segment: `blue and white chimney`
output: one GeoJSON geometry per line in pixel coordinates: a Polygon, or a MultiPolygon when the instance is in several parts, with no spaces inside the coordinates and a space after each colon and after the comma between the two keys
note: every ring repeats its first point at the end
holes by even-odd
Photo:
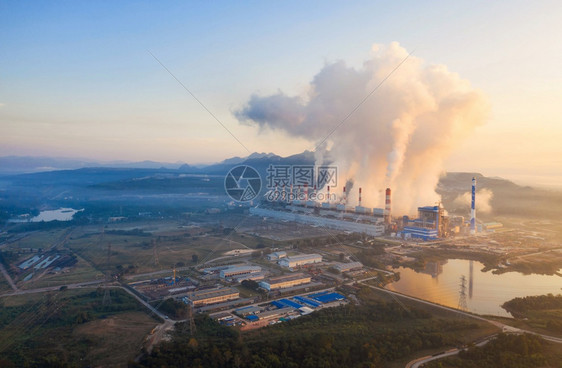
{"type": "Polygon", "coordinates": [[[475,201],[476,183],[476,179],[474,176],[472,179],[472,186],[471,203],[471,207],[470,228],[470,234],[473,235],[476,233],[476,218],[475,201]]]}

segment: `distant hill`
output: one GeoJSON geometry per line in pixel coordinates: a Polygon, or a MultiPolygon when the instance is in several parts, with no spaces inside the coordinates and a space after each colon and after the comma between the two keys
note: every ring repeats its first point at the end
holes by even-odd
{"type": "Polygon", "coordinates": [[[50,171],[78,169],[82,168],[97,167],[126,168],[163,169],[177,169],[181,167],[185,170],[189,165],[181,162],[173,163],[159,162],[146,160],[138,162],[119,161],[103,162],[66,158],[41,157],[29,156],[6,156],[0,158],[0,175],[9,175],[50,171]]]}
{"type": "MultiPolygon", "coordinates": [[[[313,165],[315,160],[313,152],[306,151],[299,154],[283,157],[270,153],[256,153],[244,158],[235,157],[215,164],[197,167],[184,164],[170,164],[148,161],[133,163],[113,163],[114,167],[85,167],[76,169],[54,170],[52,165],[80,166],[94,164],[82,161],[41,158],[32,158],[29,162],[23,157],[0,158],[3,172],[17,171],[11,175],[4,174],[0,179],[0,199],[8,203],[16,203],[19,199],[33,198],[33,203],[41,203],[45,201],[56,201],[66,198],[89,201],[98,198],[110,199],[129,198],[139,198],[180,195],[197,196],[211,196],[218,201],[228,200],[224,191],[224,178],[226,173],[236,165],[244,164],[254,167],[265,181],[268,165],[313,165]],[[23,174],[18,174],[17,170],[38,170],[42,167],[51,167],[51,171],[42,171],[23,174]],[[126,167],[130,165],[139,166],[134,168],[126,167]]],[[[562,214],[562,192],[517,185],[511,181],[495,177],[486,177],[478,173],[449,172],[441,178],[436,190],[441,195],[443,204],[449,212],[468,216],[468,207],[458,201],[459,197],[470,191],[472,176],[476,177],[478,190],[487,189],[491,195],[491,217],[499,215],[538,218],[560,218],[562,214]]],[[[482,213],[481,219],[488,216],[482,213]]]]}
{"type": "MultiPolygon", "coordinates": [[[[472,177],[476,177],[477,183],[477,191],[484,189],[488,190],[493,194],[490,203],[492,210],[491,215],[515,216],[529,218],[559,218],[562,214],[562,192],[553,190],[541,189],[525,186],[521,186],[503,178],[493,177],[486,177],[478,173],[449,172],[441,178],[436,191],[441,195],[443,204],[448,210],[453,212],[460,210],[455,202],[457,197],[471,190],[471,183],[472,177]]],[[[463,210],[467,211],[466,206],[463,210]]],[[[468,211],[464,214],[468,215],[468,211]]]]}

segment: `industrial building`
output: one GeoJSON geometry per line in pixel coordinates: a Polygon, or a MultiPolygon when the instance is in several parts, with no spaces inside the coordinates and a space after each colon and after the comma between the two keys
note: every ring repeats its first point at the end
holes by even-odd
{"type": "Polygon", "coordinates": [[[244,267],[248,265],[244,263],[238,263],[240,264],[225,265],[212,267],[208,267],[201,270],[203,273],[208,274],[214,274],[218,273],[223,270],[231,268],[240,267],[244,267]]]}
{"type": "Polygon", "coordinates": [[[322,262],[322,256],[318,254],[307,254],[303,255],[293,256],[282,258],[278,263],[281,267],[293,268],[304,265],[318,263],[322,262]]]}
{"type": "Polygon", "coordinates": [[[220,271],[220,278],[224,279],[242,275],[252,274],[261,272],[261,267],[257,266],[239,266],[237,267],[231,267],[224,269],[220,271]]]}
{"type": "Polygon", "coordinates": [[[267,255],[267,259],[270,261],[277,261],[283,258],[287,257],[287,253],[284,251],[277,251],[279,252],[274,252],[267,255]]]}
{"type": "Polygon", "coordinates": [[[235,310],[234,313],[240,316],[244,317],[250,315],[254,315],[259,313],[262,312],[263,308],[256,306],[247,306],[235,310]]]}
{"type": "Polygon", "coordinates": [[[195,307],[205,305],[217,303],[232,300],[239,298],[239,290],[232,288],[214,288],[212,289],[199,290],[193,292],[187,293],[186,297],[190,304],[195,307]]]}
{"type": "Polygon", "coordinates": [[[283,276],[273,277],[259,283],[260,287],[261,287],[269,291],[279,289],[291,287],[312,282],[311,281],[311,277],[301,273],[283,276]]]}
{"type": "Polygon", "coordinates": [[[267,320],[282,317],[294,311],[294,309],[290,307],[286,307],[286,308],[277,309],[260,313],[256,316],[260,320],[267,320]]]}
{"type": "Polygon", "coordinates": [[[443,208],[440,206],[432,206],[418,207],[418,218],[413,220],[408,218],[407,216],[404,216],[403,221],[403,230],[401,234],[405,238],[419,238],[425,240],[434,240],[445,236],[448,231],[448,218],[445,217],[443,208]]]}
{"type": "Polygon", "coordinates": [[[360,269],[364,266],[361,262],[351,262],[349,263],[339,263],[334,266],[338,271],[342,272],[342,273],[360,269]]]}
{"type": "Polygon", "coordinates": [[[265,274],[263,272],[260,272],[256,273],[251,273],[238,275],[228,278],[228,280],[238,283],[240,283],[243,281],[248,280],[257,281],[262,280],[265,278],[265,274]]]}

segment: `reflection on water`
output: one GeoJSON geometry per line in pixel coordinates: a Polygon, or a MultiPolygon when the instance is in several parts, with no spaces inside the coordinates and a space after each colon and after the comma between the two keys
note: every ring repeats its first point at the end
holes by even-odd
{"type": "Polygon", "coordinates": [[[533,275],[525,275],[513,272],[496,275],[489,272],[481,272],[484,266],[481,262],[455,259],[428,265],[421,273],[408,268],[401,267],[394,271],[400,272],[400,280],[387,286],[388,289],[455,308],[465,299],[467,310],[480,314],[486,314],[504,316],[511,316],[500,306],[505,302],[513,298],[534,295],[539,295],[551,293],[556,294],[562,293],[562,277],[557,276],[533,275]],[[465,277],[464,288],[461,279],[465,277]]]}
{"type": "Polygon", "coordinates": [[[443,265],[447,263],[447,259],[443,261],[435,262],[427,262],[425,265],[424,269],[419,272],[430,275],[434,278],[437,278],[443,271],[443,265]]]}

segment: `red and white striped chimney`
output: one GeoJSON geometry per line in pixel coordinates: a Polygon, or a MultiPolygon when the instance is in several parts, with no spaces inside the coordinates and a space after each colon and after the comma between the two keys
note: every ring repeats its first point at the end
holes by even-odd
{"type": "Polygon", "coordinates": [[[359,188],[359,199],[358,204],[360,208],[362,206],[361,202],[362,200],[361,196],[362,190],[362,188],[359,188]]]}
{"type": "Polygon", "coordinates": [[[391,190],[390,188],[386,188],[386,192],[385,207],[384,219],[386,224],[390,224],[391,214],[391,190]]]}

